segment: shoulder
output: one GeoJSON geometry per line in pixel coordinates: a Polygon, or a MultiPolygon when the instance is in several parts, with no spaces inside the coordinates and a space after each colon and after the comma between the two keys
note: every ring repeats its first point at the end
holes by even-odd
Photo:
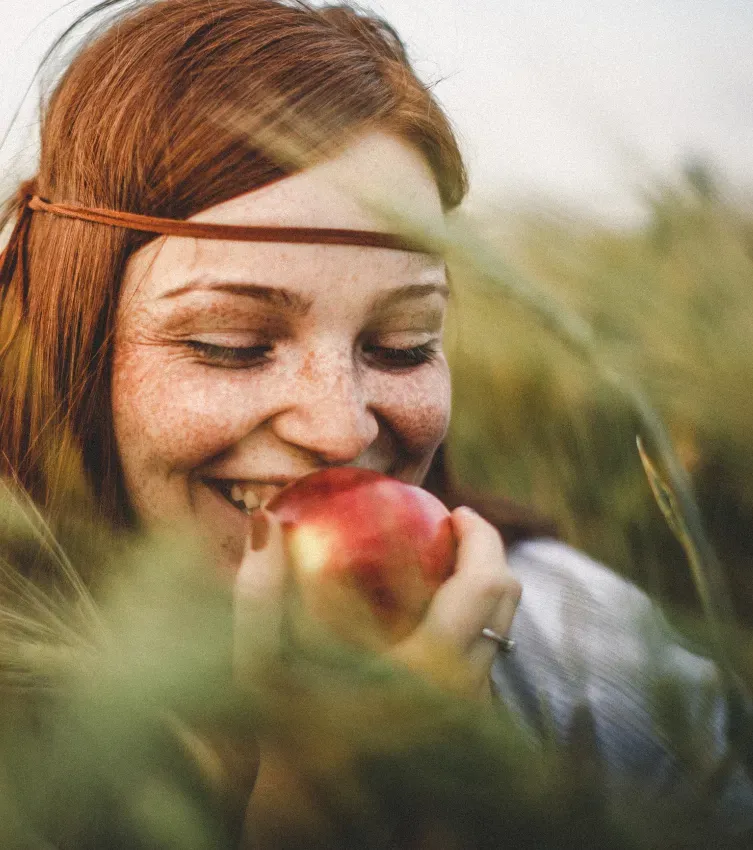
{"type": "Polygon", "coordinates": [[[537,588],[576,594],[584,601],[613,606],[617,600],[629,606],[632,612],[646,610],[651,607],[650,600],[639,588],[585,554],[560,541],[549,538],[526,540],[509,549],[508,558],[511,569],[518,574],[535,593],[537,588]]]}
{"type": "MultiPolygon", "coordinates": [[[[715,663],[686,649],[659,610],[642,590],[581,552],[553,539],[534,539],[511,547],[508,556],[510,566],[523,585],[523,597],[510,635],[518,642],[514,654],[499,657],[492,674],[499,697],[539,733],[552,736],[561,744],[568,744],[581,733],[577,726],[587,713],[594,747],[613,780],[632,775],[662,794],[677,793],[694,771],[685,741],[676,739],[676,730],[692,730],[692,761],[710,766],[724,761],[728,737],[728,702],[725,688],[715,663]],[[665,701],[668,691],[672,694],[671,713],[665,701]]],[[[731,799],[742,795],[746,819],[752,818],[753,803],[749,781],[739,771],[721,796],[729,795],[731,820],[741,812],[731,799]]]]}
{"type": "Polygon", "coordinates": [[[571,661],[582,659],[598,665],[599,658],[609,665],[629,663],[632,667],[656,659],[655,648],[668,648],[669,628],[664,618],[645,593],[636,586],[583,553],[554,539],[535,539],[518,544],[509,551],[508,558],[511,570],[519,577],[524,589],[519,613],[520,626],[535,633],[534,640],[546,642],[552,652],[568,650],[571,661]]]}
{"type": "Polygon", "coordinates": [[[686,649],[659,609],[643,591],[611,570],[570,546],[550,538],[521,543],[509,551],[509,565],[524,586],[523,595],[514,627],[521,648],[530,640],[540,663],[562,671],[570,688],[589,683],[592,687],[600,681],[622,686],[624,699],[631,695],[644,701],[651,699],[650,689],[662,676],[671,675],[699,687],[703,681],[712,683],[718,680],[717,669],[711,661],[686,649]]]}

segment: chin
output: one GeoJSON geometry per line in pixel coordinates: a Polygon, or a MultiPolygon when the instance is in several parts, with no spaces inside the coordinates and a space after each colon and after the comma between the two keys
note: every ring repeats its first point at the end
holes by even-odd
{"type": "Polygon", "coordinates": [[[245,537],[240,537],[228,535],[214,542],[214,547],[217,554],[217,561],[218,573],[222,576],[234,576],[238,570],[243,556],[245,545],[245,537]]]}

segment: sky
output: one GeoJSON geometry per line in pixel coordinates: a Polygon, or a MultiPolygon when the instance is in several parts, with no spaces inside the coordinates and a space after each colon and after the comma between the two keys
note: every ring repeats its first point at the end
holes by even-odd
{"type": "MultiPolygon", "coordinates": [[[[640,188],[649,182],[675,177],[685,163],[699,159],[717,168],[731,186],[745,192],[753,187],[753,4],[749,0],[424,0],[372,0],[364,3],[390,21],[405,39],[420,76],[431,83],[458,130],[471,171],[471,203],[550,200],[566,206],[580,207],[618,222],[640,215],[640,188]]],[[[5,58],[0,71],[0,136],[4,133],[31,80],[39,60],[57,33],[93,2],[87,0],[0,0],[0,55],[5,58]]],[[[31,96],[17,128],[0,153],[0,188],[33,168],[33,144],[29,144],[35,98],[31,96]]]]}

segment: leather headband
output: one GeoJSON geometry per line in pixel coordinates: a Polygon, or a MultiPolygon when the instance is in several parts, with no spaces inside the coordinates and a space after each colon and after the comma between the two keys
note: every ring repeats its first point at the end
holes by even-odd
{"type": "Polygon", "coordinates": [[[28,292],[27,267],[28,234],[33,212],[42,212],[66,218],[160,235],[219,240],[292,244],[317,244],[368,247],[426,253],[424,248],[397,234],[384,232],[331,228],[226,225],[164,218],[98,208],[90,208],[73,204],[58,204],[49,202],[38,195],[36,180],[32,179],[22,184],[18,192],[19,214],[6,248],[0,256],[0,283],[9,281],[18,268],[22,283],[22,297],[25,302],[28,292]]]}
{"type": "Polygon", "coordinates": [[[36,195],[26,201],[30,210],[48,213],[63,217],[150,233],[183,237],[233,241],[358,246],[422,252],[422,248],[398,235],[385,232],[330,228],[320,228],[228,225],[163,218],[97,208],[90,208],[68,204],[53,204],[36,195]]]}

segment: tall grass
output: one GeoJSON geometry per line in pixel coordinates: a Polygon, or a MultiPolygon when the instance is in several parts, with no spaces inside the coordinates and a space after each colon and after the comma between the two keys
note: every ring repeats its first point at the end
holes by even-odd
{"type": "Polygon", "coordinates": [[[295,637],[295,608],[278,656],[256,659],[253,676],[236,686],[229,667],[232,616],[228,592],[187,539],[124,541],[98,533],[53,543],[51,533],[23,498],[6,488],[0,498],[0,546],[4,568],[0,577],[0,613],[4,627],[0,655],[0,847],[29,849],[162,848],[173,850],[218,850],[237,847],[258,757],[257,740],[263,742],[267,773],[273,773],[254,817],[256,846],[267,848],[499,848],[649,847],[669,816],[627,778],[621,795],[605,797],[587,745],[562,752],[547,744],[535,745],[501,706],[493,709],[460,698],[378,657],[323,638],[304,642],[295,637]],[[64,553],[68,543],[108,567],[111,577],[95,602],[75,576],[64,553]],[[649,826],[631,823],[631,807],[657,811],[649,826]],[[24,576],[31,563],[47,578],[43,587],[24,576]]]}
{"type": "MultiPolygon", "coordinates": [[[[678,455],[693,484],[710,537],[724,567],[738,615],[751,623],[753,528],[751,397],[747,389],[753,376],[750,342],[753,325],[753,251],[751,213],[724,200],[708,181],[699,186],[689,179],[683,186],[657,188],[646,224],[631,230],[614,231],[591,222],[539,210],[487,221],[489,238],[516,269],[540,282],[554,305],[585,320],[595,334],[604,366],[636,381],[668,426],[678,455]]],[[[669,604],[697,611],[699,599],[684,554],[652,498],[634,443],[642,427],[634,408],[599,376],[599,369],[573,354],[522,305],[493,293],[463,268],[455,270],[457,313],[453,352],[456,394],[452,445],[457,465],[471,481],[529,502],[553,516],[567,539],[645,586],[669,604]]]]}

